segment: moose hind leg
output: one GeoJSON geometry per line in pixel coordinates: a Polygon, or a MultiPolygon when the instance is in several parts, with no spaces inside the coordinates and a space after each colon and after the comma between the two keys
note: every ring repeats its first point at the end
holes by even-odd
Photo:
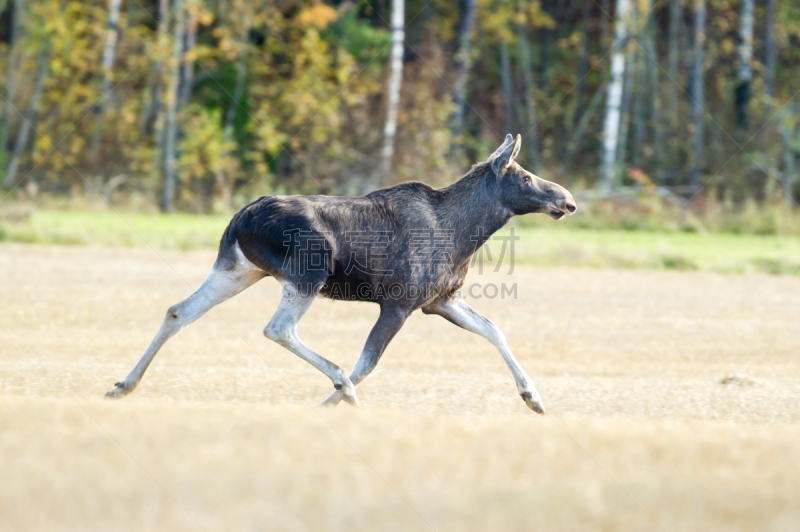
{"type": "Polygon", "coordinates": [[[317,354],[302,342],[297,335],[297,324],[313,302],[317,293],[307,294],[301,294],[299,290],[284,291],[284,295],[274,315],[264,330],[264,335],[290,351],[316,368],[331,379],[337,391],[342,393],[344,400],[356,407],[360,406],[353,384],[340,367],[317,354]]]}
{"type": "Polygon", "coordinates": [[[128,375],[106,394],[109,398],[121,398],[133,391],[162,345],[184,327],[200,318],[212,308],[237,294],[263,278],[267,274],[251,265],[240,263],[228,270],[219,270],[213,269],[197,290],[184,300],[169,308],[160,328],[135,366],[128,375]]]}

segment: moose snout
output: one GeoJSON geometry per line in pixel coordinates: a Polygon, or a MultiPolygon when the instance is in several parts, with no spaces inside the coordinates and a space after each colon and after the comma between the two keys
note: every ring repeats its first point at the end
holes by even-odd
{"type": "Polygon", "coordinates": [[[557,207],[564,212],[571,214],[577,210],[577,205],[571,193],[562,187],[562,192],[563,196],[556,201],[557,207]]]}

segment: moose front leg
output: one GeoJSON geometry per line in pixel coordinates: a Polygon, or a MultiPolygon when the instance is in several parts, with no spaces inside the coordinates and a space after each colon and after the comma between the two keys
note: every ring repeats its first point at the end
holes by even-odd
{"type": "MultiPolygon", "coordinates": [[[[360,383],[373,371],[387,346],[405,322],[410,313],[406,309],[398,307],[382,306],[380,316],[371,331],[359,357],[349,378],[353,385],[360,383]]],[[[337,390],[324,401],[321,405],[336,406],[345,396],[341,390],[337,390]]]]}
{"type": "Polygon", "coordinates": [[[540,395],[525,372],[521,367],[511,351],[501,330],[492,322],[478,313],[470,307],[461,299],[454,298],[439,300],[421,309],[426,314],[438,314],[459,327],[482,336],[491,342],[499,351],[512,373],[517,385],[518,392],[529,408],[543,415],[545,411],[540,395]]]}

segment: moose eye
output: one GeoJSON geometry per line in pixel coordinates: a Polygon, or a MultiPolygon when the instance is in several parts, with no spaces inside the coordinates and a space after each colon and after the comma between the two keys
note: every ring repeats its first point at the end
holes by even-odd
{"type": "Polygon", "coordinates": [[[522,177],[522,180],[524,184],[529,185],[531,182],[531,180],[529,176],[526,175],[522,177]]]}

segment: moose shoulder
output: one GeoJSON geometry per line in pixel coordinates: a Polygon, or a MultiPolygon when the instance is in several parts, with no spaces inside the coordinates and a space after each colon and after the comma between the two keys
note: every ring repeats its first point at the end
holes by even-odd
{"type": "Polygon", "coordinates": [[[208,277],[192,295],[169,309],[161,327],[134,369],[106,395],[120,398],[134,389],[161,345],[183,327],[199,318],[215,305],[226,300],[265,277],[275,277],[284,287],[283,297],[264,334],[317,368],[331,379],[336,390],[324,403],[333,405],[343,400],[358,406],[355,386],[374,369],[383,351],[411,313],[420,308],[425,314],[437,314],[468,330],[484,336],[497,347],[515,377],[518,391],[530,408],[541,413],[545,412],[538,393],[512,354],[501,331],[454,295],[463,283],[472,254],[513,216],[541,212],[556,220],[577,210],[572,195],[560,185],[538,178],[515,162],[522,139],[508,135],[502,145],[484,162],[477,164],[463,177],[449,186],[436,190],[422,183],[405,183],[358,197],[300,196],[267,196],[252,202],[233,217],[221,240],[218,257],[208,277]],[[297,337],[296,326],[317,295],[339,300],[375,301],[382,311],[349,378],[338,366],[312,351],[297,337]]]}

